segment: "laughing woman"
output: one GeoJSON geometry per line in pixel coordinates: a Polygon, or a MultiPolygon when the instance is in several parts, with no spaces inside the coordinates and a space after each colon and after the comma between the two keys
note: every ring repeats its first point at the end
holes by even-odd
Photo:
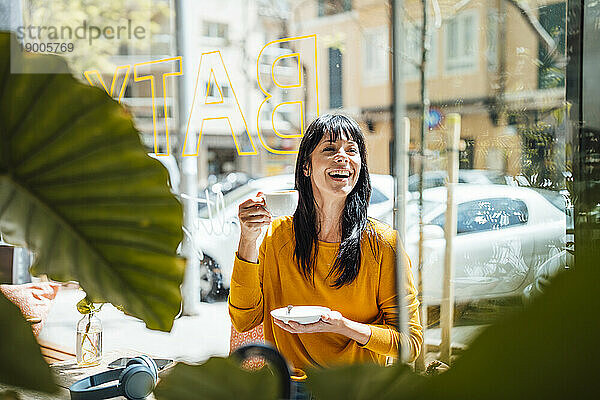
{"type": "Polygon", "coordinates": [[[295,173],[295,185],[299,193],[299,204],[293,216],[272,219],[261,196],[249,199],[240,205],[238,216],[241,224],[241,236],[234,264],[229,301],[229,311],[234,328],[243,333],[263,322],[265,339],[276,347],[295,368],[300,369],[309,366],[327,367],[342,364],[365,362],[384,364],[387,356],[397,356],[400,345],[411,361],[419,354],[422,342],[422,331],[417,310],[418,305],[408,257],[402,249],[400,254],[406,267],[405,297],[409,318],[409,335],[399,333],[396,326],[398,321],[395,270],[397,232],[387,225],[366,216],[371,192],[364,135],[355,121],[343,115],[323,115],[310,124],[300,144],[295,173]],[[315,305],[327,307],[332,311],[323,314],[317,323],[303,325],[291,321],[287,324],[272,318],[269,311],[289,305],[315,305]],[[259,249],[257,244],[263,225],[270,228],[259,249]]]}

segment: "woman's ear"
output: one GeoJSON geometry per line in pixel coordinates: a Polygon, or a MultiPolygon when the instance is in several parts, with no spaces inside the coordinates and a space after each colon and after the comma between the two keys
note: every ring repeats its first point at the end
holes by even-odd
{"type": "Polygon", "coordinates": [[[303,172],[306,177],[309,177],[311,172],[310,173],[310,169],[309,165],[306,165],[306,163],[303,169],[303,172]]]}

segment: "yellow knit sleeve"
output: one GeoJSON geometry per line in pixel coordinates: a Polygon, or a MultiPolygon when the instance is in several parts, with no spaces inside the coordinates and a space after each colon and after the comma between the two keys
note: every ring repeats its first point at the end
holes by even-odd
{"type": "Polygon", "coordinates": [[[394,234],[393,247],[382,246],[383,253],[382,257],[378,297],[378,305],[382,314],[382,323],[369,325],[371,330],[371,335],[364,347],[378,354],[397,357],[400,345],[405,355],[404,359],[409,362],[415,360],[420,351],[423,339],[422,334],[422,329],[418,312],[418,301],[416,297],[416,291],[412,277],[410,259],[401,247],[400,254],[403,259],[403,264],[405,268],[405,304],[408,309],[409,325],[408,335],[398,332],[397,327],[398,322],[396,280],[395,266],[396,256],[394,249],[396,239],[394,234]]]}
{"type": "Polygon", "coordinates": [[[231,281],[228,305],[231,322],[235,329],[239,332],[246,332],[263,322],[263,306],[262,275],[261,270],[264,260],[266,240],[260,245],[258,263],[253,263],[240,259],[236,253],[231,281]]]}

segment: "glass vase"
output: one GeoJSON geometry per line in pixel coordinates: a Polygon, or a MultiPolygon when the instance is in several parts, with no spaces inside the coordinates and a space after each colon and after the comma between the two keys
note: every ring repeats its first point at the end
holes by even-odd
{"type": "Polygon", "coordinates": [[[102,356],[102,325],[100,319],[93,313],[87,313],[77,322],[76,349],[77,364],[80,366],[92,366],[97,365],[100,363],[102,356]]]}

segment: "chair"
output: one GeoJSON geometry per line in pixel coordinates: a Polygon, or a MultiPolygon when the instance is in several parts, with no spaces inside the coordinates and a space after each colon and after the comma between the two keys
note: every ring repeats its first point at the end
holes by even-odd
{"type": "MultiPolygon", "coordinates": [[[[249,331],[240,333],[231,325],[230,344],[230,354],[234,353],[239,347],[250,344],[265,344],[264,338],[263,325],[262,323],[249,331]]],[[[252,357],[245,360],[242,364],[243,367],[248,369],[255,370],[262,368],[265,364],[264,360],[259,357],[252,357]]]]}

